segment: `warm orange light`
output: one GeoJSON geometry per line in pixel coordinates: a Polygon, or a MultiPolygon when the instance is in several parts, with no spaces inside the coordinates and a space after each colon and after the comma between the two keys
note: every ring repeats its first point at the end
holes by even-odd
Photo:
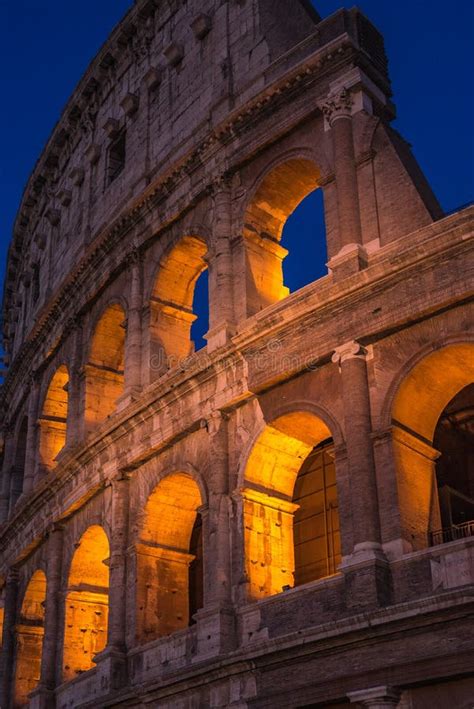
{"type": "Polygon", "coordinates": [[[474,345],[466,343],[447,346],[428,355],[414,367],[401,384],[395,397],[392,410],[393,424],[393,446],[397,477],[398,501],[401,525],[405,539],[416,549],[426,547],[428,531],[441,528],[441,522],[436,482],[435,463],[438,453],[430,444],[439,418],[446,405],[464,387],[474,381],[474,345]]]}
{"type": "Polygon", "coordinates": [[[63,365],[55,373],[48,388],[39,422],[40,430],[40,459],[41,465],[48,469],[54,468],[56,464],[56,458],[66,443],[66,435],[68,408],[68,394],[67,390],[69,379],[67,368],[63,365]]]}
{"type": "Polygon", "coordinates": [[[33,690],[38,683],[40,678],[42,649],[44,630],[44,604],[46,596],[46,576],[41,570],[37,570],[33,575],[27,587],[21,608],[19,621],[16,627],[16,644],[14,694],[14,707],[27,706],[29,693],[33,690]]]}
{"type": "Polygon", "coordinates": [[[243,501],[245,556],[249,597],[255,599],[281,592],[284,586],[294,586],[293,514],[297,508],[291,501],[297,475],[303,462],[316,444],[331,436],[329,429],[321,419],[307,412],[295,412],[281,417],[266,426],[253,447],[246,464],[245,475],[246,488],[242,492],[243,501]]]}
{"type": "Polygon", "coordinates": [[[189,624],[189,598],[188,593],[189,565],[194,557],[189,553],[191,536],[197,513],[198,507],[202,504],[200,491],[195,481],[186,473],[175,473],[164,478],[153,491],[146,505],[140,541],[137,545],[137,639],[142,642],[169,634],[189,624]]]}
{"type": "Polygon", "coordinates": [[[124,393],[124,360],[125,338],[125,314],[123,309],[118,303],[108,307],[98,322],[92,339],[88,362],[85,368],[86,374],[85,421],[88,426],[100,423],[115,411],[117,399],[124,393]]]}
{"type": "Polygon", "coordinates": [[[192,311],[195,285],[200,275],[207,267],[204,257],[207,251],[207,245],[195,236],[184,236],[165,257],[160,265],[150,304],[150,332],[152,353],[156,354],[161,350],[169,358],[184,358],[190,355],[193,349],[190,333],[192,324],[196,318],[192,311]]]}
{"type": "Polygon", "coordinates": [[[81,538],[72,560],[68,581],[68,592],[65,599],[65,618],[63,664],[63,679],[71,679],[79,674],[92,668],[94,655],[105,649],[107,638],[109,571],[108,565],[109,553],[109,544],[104,529],[95,525],[88,528],[81,538]]]}

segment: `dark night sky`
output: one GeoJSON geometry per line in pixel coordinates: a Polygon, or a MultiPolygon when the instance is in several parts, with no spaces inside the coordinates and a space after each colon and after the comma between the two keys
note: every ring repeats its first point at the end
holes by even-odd
{"type": "MultiPolygon", "coordinates": [[[[472,70],[472,45],[474,37],[474,0],[361,0],[357,3],[340,0],[313,0],[323,18],[343,6],[358,5],[384,34],[398,115],[395,126],[413,144],[415,153],[443,207],[449,211],[471,200],[474,192],[474,150],[472,132],[474,109],[472,70]]],[[[15,215],[26,180],[64,105],[89,62],[114,26],[131,4],[129,0],[83,0],[79,3],[60,0],[0,0],[0,64],[2,68],[0,126],[1,155],[0,168],[0,269],[3,278],[5,256],[15,215]]],[[[314,235],[322,231],[318,192],[306,200],[292,217],[285,234],[285,245],[292,248],[285,274],[291,290],[316,276],[323,260],[314,235]],[[314,253],[308,255],[307,243],[314,243],[314,253]],[[305,243],[305,257],[297,245],[305,243]]]]}

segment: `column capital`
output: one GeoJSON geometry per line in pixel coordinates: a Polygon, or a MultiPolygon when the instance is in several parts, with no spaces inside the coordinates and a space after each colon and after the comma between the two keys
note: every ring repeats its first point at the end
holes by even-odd
{"type": "Polygon", "coordinates": [[[368,351],[361,345],[357,341],[353,340],[343,344],[343,345],[336,347],[332,356],[332,362],[341,366],[341,364],[347,360],[354,359],[365,359],[368,351]]]}
{"type": "Polygon", "coordinates": [[[220,431],[223,424],[229,420],[229,414],[226,413],[220,410],[216,410],[209,415],[205,420],[205,426],[210,436],[216,435],[220,431]]]}
{"type": "Polygon", "coordinates": [[[218,195],[222,193],[226,193],[230,192],[232,184],[232,176],[228,173],[223,173],[214,177],[210,185],[210,192],[212,197],[216,197],[218,195]]]}
{"type": "Polygon", "coordinates": [[[125,261],[128,268],[132,268],[134,266],[140,265],[143,259],[143,254],[137,244],[132,244],[130,248],[125,257],[125,261]]]}
{"type": "Polygon", "coordinates": [[[352,110],[353,100],[351,93],[345,87],[336,91],[329,93],[325,100],[320,103],[320,108],[329,124],[331,127],[335,121],[341,118],[350,118],[352,110]]]}
{"type": "Polygon", "coordinates": [[[348,693],[347,695],[351,703],[359,703],[366,707],[376,707],[379,709],[392,707],[396,707],[400,701],[401,692],[398,688],[390,686],[383,685],[364,690],[360,690],[348,693]]]}
{"type": "Polygon", "coordinates": [[[46,530],[46,534],[48,538],[49,537],[53,534],[58,532],[61,533],[63,532],[65,528],[65,524],[61,522],[54,522],[48,526],[46,530]]]}

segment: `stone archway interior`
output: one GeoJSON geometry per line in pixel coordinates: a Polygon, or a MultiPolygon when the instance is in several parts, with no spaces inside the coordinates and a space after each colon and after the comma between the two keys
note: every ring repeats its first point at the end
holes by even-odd
{"type": "Polygon", "coordinates": [[[44,630],[44,622],[46,591],[46,577],[43,571],[37,570],[31,578],[26,590],[21,607],[19,621],[16,627],[16,646],[14,692],[14,707],[21,707],[28,705],[28,695],[36,686],[40,679],[41,661],[44,630]]]}
{"type": "Polygon", "coordinates": [[[186,473],[177,472],[162,479],[150,496],[145,507],[140,537],[137,548],[137,635],[140,643],[169,634],[186,627],[192,622],[190,611],[196,611],[198,601],[202,600],[202,553],[199,515],[198,510],[202,503],[200,490],[194,479],[186,473]]]}
{"type": "Polygon", "coordinates": [[[85,531],[76,547],[71,563],[68,580],[68,586],[65,602],[65,616],[63,662],[63,676],[66,681],[94,667],[93,657],[105,648],[107,637],[109,578],[109,544],[107,536],[102,527],[94,524],[85,531]]]}

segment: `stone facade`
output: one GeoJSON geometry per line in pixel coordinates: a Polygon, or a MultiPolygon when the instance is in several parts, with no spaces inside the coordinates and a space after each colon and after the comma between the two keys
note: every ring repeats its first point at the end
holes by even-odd
{"type": "Polygon", "coordinates": [[[18,214],[8,260],[4,305],[4,340],[10,365],[3,389],[3,461],[0,503],[3,627],[1,707],[263,707],[341,706],[418,708],[472,707],[474,550],[473,537],[432,542],[441,524],[435,481],[434,429],[446,405],[474,380],[472,320],[472,207],[445,217],[404,140],[389,125],[394,116],[383,39],[359,10],[341,10],[323,21],[306,1],[294,0],[138,0],[97,55],[72,96],[30,178],[18,214]],[[297,512],[293,489],[303,461],[327,439],[337,495],[337,524],[332,531],[334,568],[314,580],[295,586],[294,528],[297,512]],[[290,295],[283,282],[281,234],[285,221],[302,199],[316,188],[323,189],[328,259],[328,274],[290,295]],[[209,269],[209,328],[206,347],[195,353],[190,335],[195,282],[204,269],[209,269]]]}

